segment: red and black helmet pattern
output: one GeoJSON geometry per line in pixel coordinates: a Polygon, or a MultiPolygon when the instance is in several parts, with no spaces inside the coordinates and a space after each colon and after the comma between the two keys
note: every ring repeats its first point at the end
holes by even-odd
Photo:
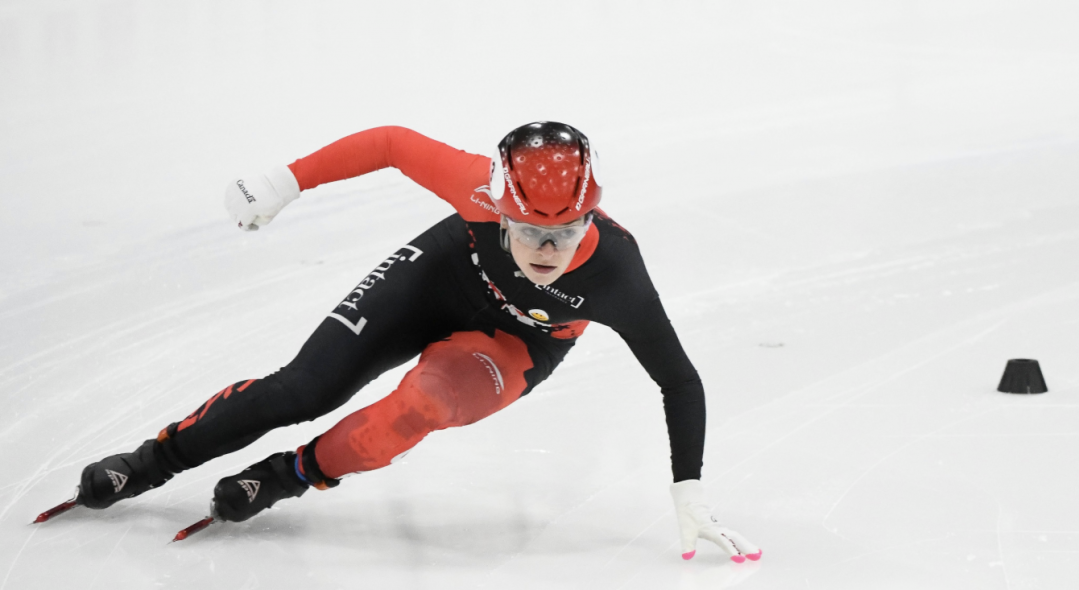
{"type": "Polygon", "coordinates": [[[555,122],[535,122],[516,128],[504,137],[492,159],[490,190],[493,203],[500,213],[514,220],[539,225],[557,225],[570,222],[587,214],[599,204],[602,194],[602,187],[597,179],[598,159],[595,149],[583,133],[571,126],[555,122]]]}

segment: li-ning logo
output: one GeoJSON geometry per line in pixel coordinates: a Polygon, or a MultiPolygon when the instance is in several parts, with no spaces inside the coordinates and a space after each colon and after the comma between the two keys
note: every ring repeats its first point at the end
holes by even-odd
{"type": "Polygon", "coordinates": [[[114,488],[114,493],[119,493],[124,487],[128,480],[128,476],[112,470],[106,469],[106,473],[113,484],[114,488]]]}
{"type": "MultiPolygon", "coordinates": [[[[475,194],[470,196],[471,202],[475,203],[484,209],[494,213],[498,213],[498,210],[491,204],[480,199],[477,199],[475,194]]],[[[479,187],[473,192],[482,192],[488,194],[488,197],[492,195],[487,185],[479,187]]]]}
{"type": "Polygon", "coordinates": [[[589,155],[585,161],[585,167],[584,178],[578,200],[577,201],[575,209],[580,211],[584,201],[589,182],[591,169],[591,156],[589,155]]]}
{"type": "Polygon", "coordinates": [[[489,357],[481,353],[475,352],[472,355],[481,362],[488,371],[494,382],[496,395],[499,395],[504,388],[504,383],[500,372],[493,360],[489,357]]]}
{"type": "Polygon", "coordinates": [[[260,482],[256,480],[239,480],[238,484],[245,490],[250,504],[253,502],[259,491],[260,487],[260,482]]]}
{"type": "Polygon", "coordinates": [[[256,200],[254,196],[248,192],[244,185],[242,180],[238,180],[237,185],[249,203],[255,202],[256,200]]]}

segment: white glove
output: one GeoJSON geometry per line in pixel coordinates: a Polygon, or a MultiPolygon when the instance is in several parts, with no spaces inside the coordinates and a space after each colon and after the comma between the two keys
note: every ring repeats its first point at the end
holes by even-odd
{"type": "Polygon", "coordinates": [[[287,166],[282,165],[274,167],[262,174],[249,176],[235,180],[227,186],[224,201],[225,206],[233,220],[241,228],[248,231],[258,230],[260,226],[268,224],[286,205],[300,196],[300,189],[297,181],[287,166]]]}
{"type": "Polygon", "coordinates": [[[683,559],[688,560],[694,558],[698,537],[712,541],[729,554],[732,561],[742,563],[747,559],[754,561],[761,559],[762,551],[738,533],[720,525],[711,514],[710,508],[703,501],[703,486],[699,480],[685,480],[672,484],[670,488],[681,533],[682,555],[683,559]]]}

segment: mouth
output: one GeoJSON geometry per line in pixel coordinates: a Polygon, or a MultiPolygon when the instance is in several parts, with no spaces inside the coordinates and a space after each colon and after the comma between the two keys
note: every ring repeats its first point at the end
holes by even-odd
{"type": "Polygon", "coordinates": [[[530,266],[533,271],[540,274],[548,274],[554,271],[557,267],[553,266],[541,265],[533,263],[530,263],[530,266]]]}

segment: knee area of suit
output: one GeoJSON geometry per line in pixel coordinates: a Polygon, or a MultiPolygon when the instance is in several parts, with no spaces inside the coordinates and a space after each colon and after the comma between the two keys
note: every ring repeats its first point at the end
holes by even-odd
{"type": "Polygon", "coordinates": [[[426,366],[408,374],[392,397],[397,406],[395,410],[399,417],[397,421],[404,420],[420,431],[419,419],[422,415],[424,425],[422,429],[429,431],[445,428],[451,422],[456,412],[457,396],[453,381],[441,372],[431,371],[426,366]]]}
{"type": "Polygon", "coordinates": [[[422,413],[432,419],[432,430],[468,424],[496,410],[500,403],[503,384],[497,368],[489,358],[482,360],[468,352],[459,354],[445,355],[436,362],[423,363],[403,384],[416,401],[413,405],[423,408],[422,413]]]}

